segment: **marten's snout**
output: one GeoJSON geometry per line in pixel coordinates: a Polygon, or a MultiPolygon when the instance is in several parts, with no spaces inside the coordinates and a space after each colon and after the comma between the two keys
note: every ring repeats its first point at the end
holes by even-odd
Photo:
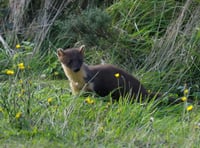
{"type": "Polygon", "coordinates": [[[77,68],[73,69],[74,72],[76,72],[80,71],[80,68],[77,68]]]}
{"type": "Polygon", "coordinates": [[[76,59],[72,59],[68,66],[69,66],[72,71],[75,72],[79,72],[81,69],[83,62],[83,61],[78,58],[74,58],[76,59]]]}

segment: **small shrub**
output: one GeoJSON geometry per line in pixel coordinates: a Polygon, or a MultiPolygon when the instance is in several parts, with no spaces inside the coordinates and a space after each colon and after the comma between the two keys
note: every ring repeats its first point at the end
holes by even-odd
{"type": "Polygon", "coordinates": [[[57,34],[56,43],[60,46],[64,47],[68,46],[72,47],[75,43],[80,42],[89,46],[101,46],[102,41],[104,41],[104,44],[109,41],[113,37],[111,29],[111,19],[108,14],[104,11],[97,8],[93,9],[84,10],[81,14],[77,15],[78,14],[72,14],[68,17],[66,17],[64,21],[59,20],[55,22],[54,28],[56,28],[51,31],[52,35],[54,35],[56,31],[59,34],[57,34]]]}

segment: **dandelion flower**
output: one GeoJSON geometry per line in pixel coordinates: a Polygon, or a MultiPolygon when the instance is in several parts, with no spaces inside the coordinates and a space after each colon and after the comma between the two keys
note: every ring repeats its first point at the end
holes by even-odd
{"type": "Polygon", "coordinates": [[[89,97],[88,96],[85,100],[86,103],[90,104],[94,104],[94,100],[93,100],[89,97]]]}
{"type": "Polygon", "coordinates": [[[104,127],[102,125],[100,128],[99,126],[99,131],[102,132],[104,131],[104,127]]]}
{"type": "Polygon", "coordinates": [[[25,92],[25,89],[22,89],[21,92],[22,96],[25,92]]]}
{"type": "Polygon", "coordinates": [[[18,95],[19,98],[23,96],[22,95],[21,93],[19,94],[18,95]]]}
{"type": "Polygon", "coordinates": [[[18,49],[22,46],[19,44],[17,44],[16,47],[18,49]]]}
{"type": "Polygon", "coordinates": [[[27,82],[30,84],[32,84],[32,81],[30,80],[27,82]]]}
{"type": "Polygon", "coordinates": [[[14,71],[12,70],[6,70],[6,74],[9,75],[14,75],[14,71]]]}
{"type": "Polygon", "coordinates": [[[18,67],[20,70],[24,70],[25,68],[24,63],[20,63],[19,62],[18,67]]]}
{"type": "Polygon", "coordinates": [[[20,113],[19,111],[15,116],[16,119],[19,119],[22,115],[21,111],[20,113]]]}
{"type": "Polygon", "coordinates": [[[23,80],[21,78],[19,81],[20,84],[23,84],[23,80]]]}
{"type": "Polygon", "coordinates": [[[187,101],[187,97],[183,96],[185,97],[181,97],[181,99],[183,102],[187,101]]]}
{"type": "Polygon", "coordinates": [[[189,105],[186,109],[187,111],[191,111],[193,109],[193,105],[189,105]]]}
{"type": "Polygon", "coordinates": [[[184,96],[187,96],[189,92],[188,88],[187,90],[186,88],[183,93],[184,93],[184,96]]]}
{"type": "Polygon", "coordinates": [[[47,101],[49,104],[52,102],[52,98],[48,98],[47,101]]]}
{"type": "Polygon", "coordinates": [[[114,75],[117,79],[118,77],[119,79],[120,75],[119,73],[115,73],[114,75]]]}
{"type": "Polygon", "coordinates": [[[58,72],[54,72],[54,76],[56,76],[60,74],[58,72]]]}
{"type": "Polygon", "coordinates": [[[111,102],[108,102],[107,105],[108,107],[111,106],[111,102]]]}

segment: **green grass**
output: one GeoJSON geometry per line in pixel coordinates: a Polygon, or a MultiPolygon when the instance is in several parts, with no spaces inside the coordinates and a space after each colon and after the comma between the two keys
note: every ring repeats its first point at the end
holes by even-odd
{"type": "MultiPolygon", "coordinates": [[[[22,81],[17,76],[11,75],[8,81],[1,82],[0,86],[1,96],[1,108],[0,117],[1,121],[0,126],[0,146],[3,147],[162,147],[197,147],[200,143],[199,139],[200,121],[199,108],[194,104],[194,109],[190,111],[186,111],[186,102],[176,105],[158,105],[153,101],[146,104],[136,103],[131,104],[125,101],[113,102],[109,102],[109,96],[106,102],[106,99],[95,97],[91,94],[89,98],[95,101],[91,105],[85,102],[85,97],[70,95],[70,92],[68,84],[66,80],[47,80],[32,78],[22,77],[22,81]],[[15,115],[21,111],[21,115],[18,119],[15,115]]],[[[18,76],[19,74],[26,71],[19,71],[18,76]]]]}
{"type": "Polygon", "coordinates": [[[2,30],[0,46],[0,147],[200,147],[200,121],[199,106],[194,102],[184,102],[175,105],[159,104],[152,100],[148,103],[135,103],[131,104],[125,101],[111,102],[109,97],[103,98],[96,97],[93,93],[88,96],[94,103],[87,103],[85,96],[72,96],[68,83],[55,53],[57,48],[74,47],[86,44],[85,59],[86,64],[98,64],[102,62],[114,64],[124,69],[138,78],[148,90],[169,94],[179,94],[179,98],[183,96],[183,90],[188,89],[190,94],[184,95],[189,99],[198,100],[200,96],[200,79],[199,75],[200,59],[199,49],[200,45],[200,4],[198,0],[194,1],[155,0],[147,1],[132,0],[116,1],[112,3],[102,2],[101,5],[96,1],[84,8],[83,3],[78,1],[64,5],[57,1],[41,4],[30,1],[30,4],[26,3],[21,7],[16,7],[14,11],[7,12],[7,8],[11,8],[16,5],[6,0],[2,6],[5,10],[0,11],[2,30]],[[193,105],[193,110],[187,111],[188,105],[193,105]],[[18,63],[24,63],[25,69],[19,67],[18,63]],[[50,23],[47,28],[44,22],[50,23]],[[12,14],[12,12],[24,12],[22,13],[12,14]],[[20,47],[15,46],[20,43],[20,47]],[[5,73],[9,70],[9,75],[5,73]],[[15,24],[9,23],[13,21],[15,24]]]}

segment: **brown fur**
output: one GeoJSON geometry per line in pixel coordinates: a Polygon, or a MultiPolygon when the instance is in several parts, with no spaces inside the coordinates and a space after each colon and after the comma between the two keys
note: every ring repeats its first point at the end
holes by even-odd
{"type": "Polygon", "coordinates": [[[59,48],[57,51],[58,57],[62,65],[64,71],[70,82],[70,86],[74,95],[80,92],[81,90],[86,91],[90,91],[94,92],[103,97],[108,95],[111,94],[112,98],[118,100],[121,96],[123,97],[127,95],[130,98],[139,98],[137,97],[143,98],[147,97],[148,94],[146,90],[140,82],[134,77],[123,70],[114,66],[109,64],[101,65],[89,66],[83,63],[84,55],[84,46],[79,47],[81,48],[73,48],[65,50],[59,48]],[[119,77],[114,76],[118,73],[119,77]]]}

